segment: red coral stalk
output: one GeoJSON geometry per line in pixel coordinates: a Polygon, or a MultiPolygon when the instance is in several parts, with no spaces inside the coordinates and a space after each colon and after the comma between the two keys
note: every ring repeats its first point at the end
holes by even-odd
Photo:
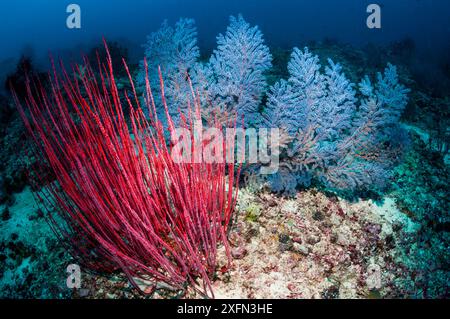
{"type": "MultiPolygon", "coordinates": [[[[71,245],[80,261],[95,269],[112,271],[120,269],[127,275],[133,285],[137,287],[136,278],[164,283],[176,289],[184,289],[188,283],[206,295],[213,295],[210,278],[215,270],[218,245],[223,244],[230,260],[227,232],[236,203],[238,174],[234,173],[234,164],[225,162],[226,152],[234,152],[234,145],[223,144],[223,163],[176,163],[171,155],[171,148],[167,146],[163,124],[158,120],[150,86],[147,78],[147,97],[150,120],[145,118],[125,61],[123,62],[133,88],[130,100],[126,91],[121,100],[114,76],[111,58],[107,49],[107,59],[105,65],[98,61],[101,70],[99,75],[94,74],[87,60],[82,68],[74,67],[73,76],[67,73],[62,62],[60,74],[53,68],[49,93],[38,83],[27,82],[26,110],[15,96],[21,116],[39,152],[56,179],[41,189],[39,196],[47,205],[54,205],[57,214],[50,215],[58,235],[71,245]],[[130,114],[128,124],[123,109],[123,104],[128,104],[130,114]]],[[[174,127],[162,93],[163,102],[171,133],[174,127]]],[[[193,133],[193,119],[185,119],[183,125],[193,133]]],[[[195,114],[200,114],[199,100],[193,95],[195,114]]],[[[165,87],[161,75],[161,92],[165,87]]]]}

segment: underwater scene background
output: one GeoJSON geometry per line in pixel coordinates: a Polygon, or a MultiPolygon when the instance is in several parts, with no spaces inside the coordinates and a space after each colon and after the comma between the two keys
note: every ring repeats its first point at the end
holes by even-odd
{"type": "Polygon", "coordinates": [[[9,298],[255,298],[447,298],[449,294],[449,220],[450,3],[445,0],[347,1],[201,0],[107,0],[86,1],[17,0],[1,2],[0,99],[0,298],[9,298]],[[270,161],[237,162],[238,146],[220,142],[215,149],[212,142],[229,128],[250,130],[277,129],[281,139],[268,142],[258,134],[257,140],[267,142],[270,161]],[[181,136],[172,139],[176,127],[193,136],[183,148],[184,155],[194,155],[195,133],[216,129],[206,140],[195,146],[221,160],[231,149],[235,162],[177,162],[171,152],[181,136]],[[265,170],[275,164],[275,172],[265,170]]]}

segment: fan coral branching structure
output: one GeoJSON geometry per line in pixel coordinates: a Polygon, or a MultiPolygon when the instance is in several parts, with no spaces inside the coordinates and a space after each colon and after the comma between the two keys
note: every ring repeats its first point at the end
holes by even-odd
{"type": "MultiPolygon", "coordinates": [[[[77,66],[72,77],[64,69],[60,75],[54,70],[50,95],[37,83],[28,82],[26,108],[16,99],[22,117],[45,164],[55,177],[55,181],[40,180],[45,183],[38,196],[48,204],[53,204],[56,214],[50,213],[56,233],[75,250],[74,256],[90,267],[106,271],[122,270],[137,288],[137,279],[149,281],[156,285],[161,282],[174,289],[185,289],[188,283],[205,294],[213,295],[210,278],[215,271],[218,245],[223,244],[228,254],[227,231],[236,202],[237,184],[233,163],[175,162],[164,136],[164,128],[157,116],[149,79],[145,77],[146,93],[150,117],[147,121],[133,86],[133,94],[119,94],[115,81],[109,51],[107,61],[102,65],[99,76],[93,73],[87,61],[83,74],[77,66]],[[124,117],[123,106],[130,109],[130,121],[124,117]]],[[[164,81],[160,74],[161,98],[171,132],[174,128],[164,95],[164,81]]],[[[193,131],[190,120],[184,119],[184,128],[193,131]]],[[[192,113],[200,114],[199,103],[194,103],[192,113]]],[[[229,151],[224,144],[223,156],[234,150],[234,145],[229,151]]]]}
{"type": "Polygon", "coordinates": [[[263,35],[257,26],[250,26],[240,14],[238,17],[231,16],[229,25],[225,34],[220,34],[217,38],[218,46],[211,57],[209,62],[204,68],[204,72],[206,73],[208,98],[212,101],[214,106],[219,106],[222,112],[235,113],[239,116],[243,116],[247,125],[253,125],[260,120],[259,108],[261,103],[261,99],[266,88],[266,81],[264,73],[273,65],[271,64],[272,58],[269,49],[264,43],[263,35]]]}
{"type": "MultiPolygon", "coordinates": [[[[407,90],[399,81],[396,68],[389,64],[384,73],[378,74],[374,84],[367,76],[356,86],[347,79],[340,65],[329,59],[327,66],[323,68],[318,57],[306,50],[294,49],[288,67],[290,77],[286,80],[281,80],[271,87],[267,94],[267,106],[261,102],[267,91],[265,74],[271,67],[272,57],[257,26],[251,26],[240,16],[230,18],[230,24],[225,33],[217,37],[218,46],[207,63],[198,62],[198,49],[196,45],[196,31],[192,20],[180,20],[174,30],[165,23],[160,30],[149,37],[147,56],[164,57],[156,59],[154,67],[159,63],[172,74],[180,75],[189,73],[193,80],[195,91],[199,93],[204,117],[220,119],[224,113],[244,117],[244,126],[281,128],[283,135],[281,141],[281,165],[278,173],[268,176],[272,189],[278,192],[293,192],[298,185],[308,186],[315,180],[330,189],[349,190],[382,189],[388,180],[390,168],[398,161],[408,141],[408,135],[399,126],[400,116],[407,103],[407,90]]],[[[189,96],[187,78],[169,76],[172,80],[166,95],[172,106],[171,115],[178,112],[179,104],[186,105],[183,96],[189,96]]]]}
{"type": "MultiPolygon", "coordinates": [[[[193,19],[179,19],[174,29],[164,22],[158,31],[150,35],[145,46],[147,59],[151,61],[150,70],[157,69],[159,64],[165,75],[166,89],[165,95],[169,104],[169,110],[172,115],[178,115],[179,108],[186,114],[186,100],[190,99],[191,95],[187,77],[187,73],[192,79],[194,88],[199,94],[208,116],[212,114],[233,114],[244,117],[247,124],[254,125],[260,121],[259,110],[261,100],[266,88],[266,81],[264,73],[271,67],[272,56],[264,42],[263,35],[257,26],[252,26],[241,15],[230,17],[230,24],[224,34],[220,34],[217,38],[217,48],[207,63],[198,62],[199,52],[196,39],[197,33],[193,19]]],[[[144,79],[144,69],[142,64],[139,78],[144,79]]],[[[152,85],[157,80],[150,77],[152,85]]],[[[143,88],[143,79],[141,82],[143,88]]]]}
{"type": "MultiPolygon", "coordinates": [[[[165,85],[165,97],[169,106],[169,110],[172,116],[177,118],[180,110],[186,111],[189,99],[192,103],[192,96],[190,86],[188,79],[188,74],[195,65],[200,55],[200,53],[197,43],[197,30],[193,19],[182,18],[176,23],[174,27],[170,26],[167,21],[164,21],[159,29],[147,37],[147,42],[144,46],[146,59],[148,62],[149,76],[151,87],[159,87],[158,68],[161,68],[165,85]]],[[[144,61],[142,61],[140,73],[138,75],[138,84],[142,87],[142,91],[145,91],[145,70],[144,61]]],[[[155,96],[156,101],[161,102],[160,95],[155,96]]],[[[157,111],[165,111],[160,109],[157,111]]]]}
{"type": "Polygon", "coordinates": [[[407,139],[405,132],[399,126],[399,118],[407,102],[407,89],[399,83],[396,68],[390,64],[383,74],[378,74],[375,86],[367,76],[359,86],[361,98],[359,103],[356,90],[343,73],[340,65],[328,59],[328,65],[323,71],[318,57],[311,54],[307,48],[303,51],[295,48],[288,66],[290,79],[277,82],[271,89],[265,114],[266,122],[269,126],[281,128],[283,133],[282,143],[283,149],[280,171],[269,178],[272,189],[279,192],[293,192],[298,185],[307,186],[315,179],[329,188],[341,190],[351,190],[371,188],[383,188],[388,176],[389,169],[398,159],[407,139]]]}

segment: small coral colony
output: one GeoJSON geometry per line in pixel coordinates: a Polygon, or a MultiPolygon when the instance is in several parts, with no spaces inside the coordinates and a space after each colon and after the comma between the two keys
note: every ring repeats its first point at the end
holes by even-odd
{"type": "MultiPolygon", "coordinates": [[[[223,247],[230,263],[231,257],[227,236],[232,224],[240,178],[244,173],[256,175],[260,184],[283,196],[293,195],[298,189],[314,185],[334,192],[355,194],[383,190],[393,167],[399,163],[408,144],[408,136],[398,122],[407,101],[408,89],[401,84],[395,66],[389,64],[383,72],[365,77],[357,84],[351,83],[338,63],[329,59],[325,67],[308,48],[294,48],[287,66],[288,78],[278,79],[269,85],[267,80],[272,64],[272,56],[257,26],[251,26],[241,15],[231,18],[226,32],[217,36],[217,47],[208,60],[200,57],[195,22],[191,19],[180,19],[173,27],[164,21],[159,30],[149,35],[145,46],[145,56],[137,74],[130,74],[125,61],[113,61],[109,53],[104,60],[89,61],[68,71],[63,65],[54,68],[49,84],[28,80],[26,99],[16,98],[21,115],[33,140],[40,165],[30,175],[40,186],[37,196],[45,204],[54,229],[79,263],[100,271],[122,271],[136,288],[143,288],[136,282],[145,280],[151,288],[162,284],[173,289],[193,288],[205,295],[213,296],[212,279],[216,270],[218,250],[223,247]],[[206,140],[196,144],[196,135],[212,126],[222,134],[226,129],[278,129],[278,168],[270,174],[264,174],[265,163],[248,163],[242,161],[177,161],[172,155],[174,131],[180,127],[192,134],[183,152],[188,155],[210,148],[206,140]],[[131,90],[125,90],[116,83],[114,74],[118,65],[125,69],[130,81],[131,90]]],[[[237,156],[236,144],[222,143],[218,157],[237,156]]]]}

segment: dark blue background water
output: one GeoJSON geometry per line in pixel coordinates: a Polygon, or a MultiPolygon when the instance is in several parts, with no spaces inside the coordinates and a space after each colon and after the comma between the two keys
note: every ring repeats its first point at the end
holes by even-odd
{"type": "Polygon", "coordinates": [[[251,23],[259,25],[270,45],[281,46],[303,45],[308,40],[330,38],[359,45],[370,42],[385,43],[409,37],[414,40],[419,51],[431,59],[447,53],[450,46],[450,1],[446,0],[278,0],[83,0],[2,0],[0,14],[0,38],[2,42],[0,53],[0,78],[14,65],[11,58],[16,59],[23,53],[32,54],[37,61],[45,61],[48,50],[64,56],[69,52],[78,55],[80,50],[97,45],[102,35],[111,40],[126,40],[131,49],[131,58],[137,59],[144,54],[140,46],[145,40],[146,35],[158,28],[164,18],[174,23],[179,17],[193,17],[197,23],[201,48],[210,49],[214,46],[216,35],[226,29],[229,15],[240,13],[251,23]],[[366,26],[366,8],[369,3],[379,3],[382,7],[382,30],[369,30],[366,26]],[[71,30],[66,27],[66,6],[71,3],[80,4],[82,26],[81,30],[71,30]]]}

